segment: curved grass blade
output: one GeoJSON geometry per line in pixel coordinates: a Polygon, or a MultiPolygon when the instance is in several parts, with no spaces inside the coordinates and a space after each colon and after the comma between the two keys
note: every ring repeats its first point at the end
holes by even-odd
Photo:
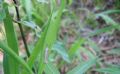
{"type": "Polygon", "coordinates": [[[109,24],[113,25],[117,25],[119,24],[112,19],[112,18],[107,15],[100,13],[95,15],[97,16],[95,17],[102,17],[103,19],[103,21],[104,19],[106,23],[109,24]]]}
{"type": "Polygon", "coordinates": [[[109,10],[105,11],[97,14],[109,14],[120,13],[120,10],[109,10]]]}
{"type": "Polygon", "coordinates": [[[61,56],[63,60],[67,62],[68,63],[70,63],[69,55],[68,54],[65,47],[64,46],[61,42],[57,42],[53,45],[52,50],[56,52],[57,52],[57,54],[61,56]]]}
{"type": "MultiPolygon", "coordinates": [[[[31,70],[27,64],[26,65],[25,61],[20,58],[14,51],[12,51],[14,50],[9,47],[7,47],[9,46],[4,43],[0,41],[0,48],[3,49],[4,53],[6,53],[6,55],[11,57],[11,58],[15,60],[15,62],[20,64],[30,73],[28,74],[33,74],[32,70],[31,70]]],[[[13,66],[10,67],[13,68],[13,66]]],[[[9,73],[8,72],[8,74],[9,74],[9,73]]]]}

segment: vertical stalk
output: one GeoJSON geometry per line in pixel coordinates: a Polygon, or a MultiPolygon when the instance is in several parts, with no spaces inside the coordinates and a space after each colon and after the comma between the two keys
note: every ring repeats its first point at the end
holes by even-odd
{"type": "MultiPolygon", "coordinates": [[[[30,54],[27,44],[24,34],[23,29],[21,23],[18,23],[18,24],[21,34],[24,45],[24,46],[26,50],[27,56],[30,57],[30,54]]],[[[21,21],[19,12],[19,8],[17,6],[18,4],[16,0],[13,0],[14,4],[16,5],[15,8],[17,17],[17,21],[21,21]]],[[[32,68],[33,72],[35,72],[35,70],[36,69],[32,68]]]]}
{"type": "MultiPolygon", "coordinates": [[[[18,23],[18,24],[21,34],[23,41],[26,51],[28,58],[30,55],[29,50],[27,44],[24,34],[23,29],[21,23],[18,23]]],[[[17,16],[17,21],[21,21],[19,12],[19,8],[17,6],[17,1],[15,0],[13,0],[14,4],[16,5],[15,8],[17,16]]]]}

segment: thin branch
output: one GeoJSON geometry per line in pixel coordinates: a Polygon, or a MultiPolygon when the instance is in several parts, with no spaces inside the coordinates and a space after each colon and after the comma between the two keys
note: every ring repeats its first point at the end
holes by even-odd
{"type": "MultiPolygon", "coordinates": [[[[18,24],[21,34],[23,41],[26,51],[28,58],[30,55],[29,50],[27,44],[24,34],[23,29],[21,23],[18,23],[18,24]]],[[[15,8],[17,17],[17,21],[21,21],[19,11],[19,9],[16,5],[17,5],[17,1],[15,0],[13,0],[13,1],[15,5],[15,8]]]]}

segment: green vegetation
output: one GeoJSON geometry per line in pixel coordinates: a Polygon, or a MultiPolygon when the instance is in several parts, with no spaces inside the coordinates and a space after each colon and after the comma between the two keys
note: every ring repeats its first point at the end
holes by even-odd
{"type": "Polygon", "coordinates": [[[0,66],[3,70],[4,74],[120,74],[120,54],[117,52],[120,52],[120,23],[119,25],[120,13],[120,1],[118,0],[107,0],[109,1],[103,0],[0,0],[0,50],[3,54],[2,66],[0,66]]]}

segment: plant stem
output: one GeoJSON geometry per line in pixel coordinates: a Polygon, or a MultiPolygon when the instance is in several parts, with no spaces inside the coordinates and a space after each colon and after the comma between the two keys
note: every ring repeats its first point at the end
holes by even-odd
{"type": "MultiPolygon", "coordinates": [[[[18,23],[18,24],[21,34],[23,40],[24,46],[26,50],[27,55],[29,58],[30,54],[29,51],[26,40],[24,34],[23,29],[21,23],[18,23]]],[[[21,21],[19,13],[19,10],[17,6],[15,6],[16,13],[17,17],[17,21],[21,21]]],[[[17,5],[17,1],[15,0],[13,0],[14,4],[17,5]]]]}
{"type": "MultiPolygon", "coordinates": [[[[30,53],[27,45],[27,42],[26,42],[23,30],[21,23],[18,23],[18,24],[21,34],[23,41],[26,51],[28,57],[30,57],[30,53]]],[[[17,17],[17,21],[21,21],[20,17],[19,10],[17,6],[15,6],[16,13],[17,17]]],[[[17,5],[17,1],[15,0],[13,0],[15,5],[17,5]]],[[[34,73],[35,71],[34,66],[32,69],[34,73]]]]}

